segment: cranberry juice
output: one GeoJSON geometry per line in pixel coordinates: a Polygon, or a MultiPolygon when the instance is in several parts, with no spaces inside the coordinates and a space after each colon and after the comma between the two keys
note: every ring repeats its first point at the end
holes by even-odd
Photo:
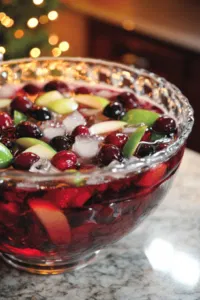
{"type": "Polygon", "coordinates": [[[100,172],[116,167],[137,163],[143,158],[154,155],[172,144],[178,136],[178,129],[175,121],[160,108],[143,98],[139,99],[131,92],[102,87],[92,87],[77,85],[70,86],[63,82],[54,80],[49,82],[42,86],[30,83],[24,86],[15,88],[15,93],[8,98],[0,100],[0,169],[2,179],[0,183],[0,251],[28,258],[45,257],[65,257],[71,260],[99,249],[119,239],[133,229],[139,222],[158,202],[162,198],[169,186],[171,177],[179,166],[183,153],[183,148],[174,156],[166,162],[158,164],[147,170],[137,173],[130,170],[125,176],[120,172],[110,173],[101,180],[100,172]],[[35,176],[35,181],[29,181],[29,177],[35,176]],[[23,178],[24,171],[26,171],[27,181],[23,178]]]}

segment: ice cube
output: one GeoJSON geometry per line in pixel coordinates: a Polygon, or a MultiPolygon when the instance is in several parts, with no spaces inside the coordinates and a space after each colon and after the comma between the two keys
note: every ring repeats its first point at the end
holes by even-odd
{"type": "Polygon", "coordinates": [[[37,162],[33,164],[29,170],[30,172],[37,173],[46,174],[46,173],[50,174],[57,173],[60,171],[58,170],[53,166],[49,160],[41,158],[41,159],[37,161],[37,162]]]}
{"type": "Polygon", "coordinates": [[[65,128],[63,127],[59,127],[55,128],[49,127],[51,128],[46,128],[43,130],[43,134],[46,139],[50,140],[57,136],[63,136],[65,133],[65,128]]]}
{"type": "Polygon", "coordinates": [[[0,98],[12,98],[13,96],[16,92],[16,86],[8,84],[5,84],[7,85],[1,87],[0,92],[0,98]]]}
{"type": "Polygon", "coordinates": [[[71,133],[77,126],[81,125],[85,125],[86,123],[86,121],[82,114],[77,111],[74,112],[66,117],[63,121],[63,125],[64,125],[67,132],[67,133],[71,133]]]}
{"type": "Polygon", "coordinates": [[[86,158],[90,158],[94,157],[98,154],[99,150],[99,145],[100,141],[96,137],[86,136],[77,136],[73,145],[72,150],[76,153],[81,157],[86,158]]]}

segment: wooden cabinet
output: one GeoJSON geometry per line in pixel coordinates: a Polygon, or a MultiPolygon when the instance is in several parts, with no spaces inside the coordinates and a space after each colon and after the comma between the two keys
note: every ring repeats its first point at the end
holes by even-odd
{"type": "Polygon", "coordinates": [[[200,98],[199,94],[200,78],[200,54],[173,45],[138,33],[134,31],[131,32],[123,29],[122,27],[114,26],[110,24],[91,18],[89,20],[89,43],[88,54],[90,57],[99,58],[121,62],[129,64],[134,64],[138,67],[145,68],[158,74],[164,77],[178,86],[189,99],[195,110],[196,120],[194,129],[187,145],[192,149],[200,152],[200,138],[198,138],[198,129],[200,129],[200,98]]]}

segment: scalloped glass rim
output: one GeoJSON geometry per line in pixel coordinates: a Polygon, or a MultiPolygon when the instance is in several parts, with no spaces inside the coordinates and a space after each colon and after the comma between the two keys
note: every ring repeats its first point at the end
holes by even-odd
{"type": "MultiPolygon", "coordinates": [[[[106,61],[105,60],[75,57],[64,57],[60,58],[44,57],[36,59],[27,58],[21,59],[17,59],[0,62],[0,67],[4,66],[9,67],[12,71],[12,65],[26,64],[32,62],[36,63],[43,62],[80,63],[90,64],[99,65],[103,68],[116,68],[121,70],[121,76],[129,73],[129,81],[133,83],[134,77],[136,77],[140,86],[140,79],[143,79],[144,84],[143,89],[145,86],[145,79],[156,86],[150,87],[152,100],[159,91],[164,90],[162,97],[167,92],[169,92],[171,101],[176,101],[177,108],[179,112],[184,110],[184,118],[180,124],[181,128],[181,132],[177,140],[165,149],[156,153],[152,156],[135,160],[131,159],[122,164],[118,163],[101,169],[96,171],[89,171],[81,175],[85,177],[90,177],[95,175],[95,178],[100,178],[105,180],[105,178],[122,178],[128,173],[138,173],[144,169],[148,169],[159,163],[165,162],[177,152],[186,141],[192,129],[194,121],[194,117],[193,110],[188,100],[177,87],[161,77],[144,69],[138,69],[133,66],[127,66],[119,63],[106,61]],[[135,76],[130,77],[131,72],[135,76]],[[155,87],[156,93],[153,92],[155,87]]],[[[15,178],[20,179],[29,177],[30,181],[52,180],[52,178],[59,179],[74,179],[77,173],[82,173],[78,171],[73,174],[69,172],[63,173],[45,175],[45,174],[32,173],[23,171],[13,171],[9,170],[1,172],[1,177],[7,178],[9,177],[13,179],[15,178]]],[[[142,95],[142,86],[139,87],[139,91],[136,92],[135,87],[131,86],[136,94],[142,95]]],[[[94,83],[97,79],[95,74],[94,83]]],[[[118,76],[118,80],[120,83],[120,79],[118,76]]],[[[111,73],[111,76],[116,73],[111,73]]],[[[97,82],[102,82],[101,80],[97,82]]],[[[172,102],[171,104],[173,108],[172,102]]],[[[1,76],[1,69],[0,74],[1,76]]]]}

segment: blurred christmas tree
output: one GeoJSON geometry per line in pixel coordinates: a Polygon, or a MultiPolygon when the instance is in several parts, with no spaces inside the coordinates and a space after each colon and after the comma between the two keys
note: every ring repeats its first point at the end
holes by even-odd
{"type": "Polygon", "coordinates": [[[34,57],[38,57],[41,52],[41,48],[46,50],[51,46],[48,42],[49,37],[46,26],[48,22],[53,21],[57,19],[58,15],[57,11],[55,10],[58,6],[58,0],[0,0],[0,52],[3,53],[6,59],[31,56],[34,57]]]}

